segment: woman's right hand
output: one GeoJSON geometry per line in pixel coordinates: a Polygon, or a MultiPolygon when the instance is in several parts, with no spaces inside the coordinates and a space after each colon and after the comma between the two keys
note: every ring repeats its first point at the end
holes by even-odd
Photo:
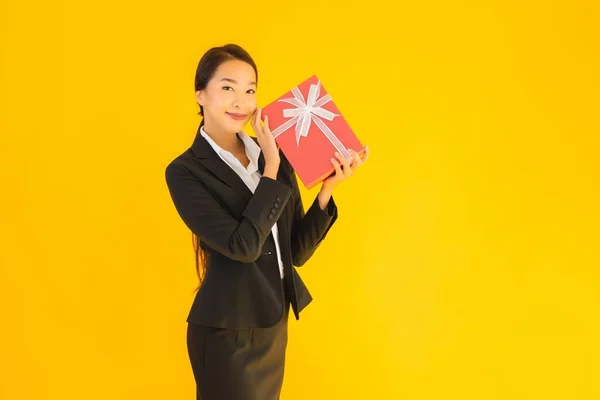
{"type": "Polygon", "coordinates": [[[252,126],[265,159],[265,170],[263,175],[275,179],[279,168],[280,160],[279,150],[268,124],[268,116],[265,116],[264,125],[261,125],[261,114],[262,110],[261,108],[257,108],[252,118],[252,126]]]}

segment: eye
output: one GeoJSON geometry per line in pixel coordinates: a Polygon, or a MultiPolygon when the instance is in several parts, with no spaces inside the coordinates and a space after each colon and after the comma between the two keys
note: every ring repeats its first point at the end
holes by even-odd
{"type": "Polygon", "coordinates": [[[248,92],[250,93],[251,91],[251,94],[255,94],[256,93],[254,89],[249,89],[248,92]]]}
{"type": "Polygon", "coordinates": [[[226,90],[229,89],[233,90],[234,89],[229,86],[223,86],[225,87],[221,87],[226,90]]]}

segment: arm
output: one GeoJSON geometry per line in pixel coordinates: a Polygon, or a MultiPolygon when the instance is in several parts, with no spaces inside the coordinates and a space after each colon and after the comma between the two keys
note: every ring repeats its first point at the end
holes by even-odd
{"type": "Polygon", "coordinates": [[[254,193],[242,214],[242,219],[238,221],[223,208],[219,203],[208,191],[202,182],[192,175],[184,166],[172,163],[165,169],[165,177],[171,197],[178,213],[188,228],[202,241],[220,253],[232,259],[246,263],[255,261],[261,254],[261,249],[273,226],[277,221],[291,195],[291,191],[288,186],[268,177],[262,177],[254,193]],[[279,208],[274,208],[273,204],[279,204],[279,208]]]}
{"type": "Polygon", "coordinates": [[[295,200],[294,217],[291,235],[291,247],[293,264],[299,267],[305,264],[315,251],[325,237],[327,233],[338,217],[337,207],[330,192],[321,191],[305,213],[296,176],[292,169],[292,194],[295,200]]]}
{"type": "Polygon", "coordinates": [[[332,196],[333,189],[341,182],[349,178],[368,157],[369,153],[368,146],[365,146],[365,156],[363,160],[356,151],[348,149],[352,156],[352,161],[346,159],[336,152],[337,160],[332,158],[335,174],[324,180],[319,193],[306,213],[304,212],[295,174],[292,169],[292,190],[295,201],[295,207],[292,231],[292,256],[294,265],[301,266],[310,258],[338,217],[337,207],[332,196]]]}

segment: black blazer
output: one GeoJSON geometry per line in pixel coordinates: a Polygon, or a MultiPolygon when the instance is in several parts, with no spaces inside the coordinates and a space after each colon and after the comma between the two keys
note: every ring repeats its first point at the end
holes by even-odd
{"type": "MultiPolygon", "coordinates": [[[[295,268],[304,265],[323,240],[338,216],[337,207],[332,197],[325,211],[321,209],[316,198],[305,213],[294,169],[280,150],[281,163],[276,180],[262,176],[254,194],[236,173],[219,156],[197,129],[193,145],[168,164],[165,171],[166,182],[177,212],[185,224],[200,240],[202,248],[208,253],[206,274],[192,305],[186,322],[194,324],[235,329],[272,327],[284,316],[283,284],[287,286],[293,312],[298,321],[300,312],[312,301],[312,297],[295,268]],[[284,279],[281,279],[274,239],[271,228],[278,223],[279,242],[284,266],[284,279]]],[[[259,158],[259,170],[263,175],[265,163],[262,151],[259,158]]]]}

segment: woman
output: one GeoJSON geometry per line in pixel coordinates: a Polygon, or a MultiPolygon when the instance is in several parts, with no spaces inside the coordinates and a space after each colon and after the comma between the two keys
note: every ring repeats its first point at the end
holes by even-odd
{"type": "Polygon", "coordinates": [[[337,208],[332,196],[333,189],[341,182],[349,178],[364,161],[355,151],[351,151],[353,160],[331,158],[336,173],[324,180],[317,197],[305,213],[293,167],[277,146],[269,128],[268,117],[261,125],[261,109],[256,105],[257,68],[249,54],[236,44],[211,49],[202,57],[196,70],[195,83],[196,99],[203,117],[191,147],[173,160],[166,168],[166,182],[177,212],[191,232],[195,244],[197,273],[201,281],[188,317],[187,342],[189,356],[197,387],[197,399],[212,400],[244,399],[269,400],[278,399],[283,381],[287,335],[287,324],[290,305],[296,318],[312,298],[295,268],[303,265],[318,247],[337,218],[337,208]],[[256,140],[241,130],[250,119],[256,140]]]}

